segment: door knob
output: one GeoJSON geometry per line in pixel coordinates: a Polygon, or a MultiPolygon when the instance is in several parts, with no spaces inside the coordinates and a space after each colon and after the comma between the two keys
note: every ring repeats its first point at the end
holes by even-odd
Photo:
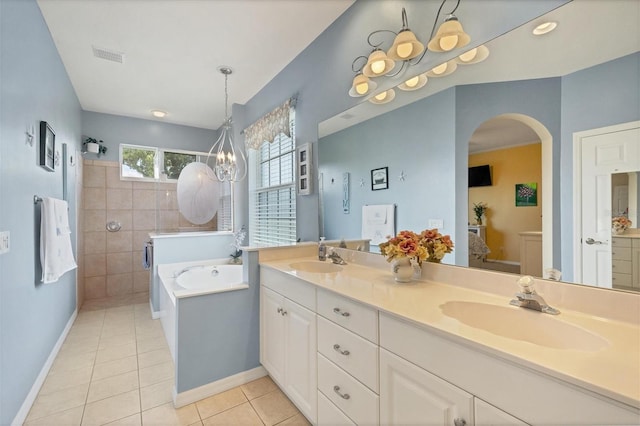
{"type": "Polygon", "coordinates": [[[596,240],[595,240],[592,238],[587,238],[585,242],[589,245],[599,245],[604,244],[604,242],[596,240]]]}

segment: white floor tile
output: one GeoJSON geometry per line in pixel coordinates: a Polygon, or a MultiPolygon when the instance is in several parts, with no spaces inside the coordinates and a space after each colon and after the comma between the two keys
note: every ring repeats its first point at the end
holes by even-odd
{"type": "Polygon", "coordinates": [[[87,404],[85,408],[84,415],[82,421],[82,425],[100,425],[130,416],[140,411],[140,406],[139,391],[136,390],[121,394],[87,404]]]}
{"type": "Polygon", "coordinates": [[[92,381],[90,385],[87,399],[87,403],[93,402],[130,391],[134,390],[139,388],[137,371],[132,371],[130,372],[100,380],[92,381]]]}

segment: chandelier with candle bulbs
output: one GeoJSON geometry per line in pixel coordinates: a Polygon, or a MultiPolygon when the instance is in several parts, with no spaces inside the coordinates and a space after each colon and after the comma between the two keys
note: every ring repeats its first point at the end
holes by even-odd
{"type": "Polygon", "coordinates": [[[228,113],[228,76],[232,74],[232,70],[230,67],[222,66],[217,69],[225,77],[225,118],[220,129],[220,135],[209,151],[207,158],[207,164],[212,170],[214,176],[209,176],[223,182],[237,182],[243,180],[247,172],[247,166],[246,157],[243,151],[242,147],[238,147],[234,144],[232,136],[232,119],[228,113]]]}

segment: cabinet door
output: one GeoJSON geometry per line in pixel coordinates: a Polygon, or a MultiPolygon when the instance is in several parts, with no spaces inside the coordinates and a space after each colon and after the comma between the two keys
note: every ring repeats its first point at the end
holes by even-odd
{"type": "Polygon", "coordinates": [[[276,382],[283,384],[285,379],[285,375],[284,371],[285,365],[285,317],[282,313],[284,308],[284,298],[280,295],[264,287],[261,287],[261,334],[260,338],[261,356],[261,362],[265,368],[276,382]]]}
{"type": "Polygon", "coordinates": [[[635,289],[640,290],[640,240],[636,241],[635,238],[633,242],[633,247],[631,253],[632,275],[631,287],[635,289]]]}
{"type": "Polygon", "coordinates": [[[462,424],[473,425],[473,396],[466,392],[407,361],[381,348],[380,353],[380,424],[412,424],[447,425],[462,424]]]}
{"type": "Polygon", "coordinates": [[[480,399],[475,398],[474,404],[475,412],[475,426],[492,426],[496,425],[513,426],[526,426],[527,424],[505,412],[491,405],[480,399]]]}
{"type": "Polygon", "coordinates": [[[316,319],[317,314],[285,298],[284,308],[286,344],[285,359],[285,391],[290,398],[307,417],[315,422],[317,417],[317,371],[316,338],[317,334],[316,319]]]}

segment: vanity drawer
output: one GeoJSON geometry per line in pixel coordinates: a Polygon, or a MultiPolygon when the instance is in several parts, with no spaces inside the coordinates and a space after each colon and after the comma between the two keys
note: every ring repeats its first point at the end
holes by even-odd
{"type": "Polygon", "coordinates": [[[612,275],[612,281],[615,287],[616,286],[624,286],[631,287],[632,285],[632,275],[628,274],[613,272],[612,275]]]}
{"type": "Polygon", "coordinates": [[[630,261],[631,259],[631,247],[613,247],[612,250],[612,256],[613,260],[625,260],[630,261]]]}
{"type": "Polygon", "coordinates": [[[333,293],[318,289],[317,295],[317,313],[334,322],[348,329],[374,343],[378,343],[378,314],[377,310],[367,307],[361,304],[333,293]]]}
{"type": "Polygon", "coordinates": [[[318,426],[356,426],[351,420],[326,397],[322,393],[318,391],[318,426]]]}
{"type": "Polygon", "coordinates": [[[612,247],[614,248],[621,247],[625,247],[630,248],[632,244],[632,240],[628,238],[612,237],[612,247]]]}
{"type": "Polygon", "coordinates": [[[375,392],[379,393],[378,378],[378,346],[373,344],[365,339],[319,316],[317,320],[318,330],[318,351],[330,360],[356,378],[375,392]],[[348,354],[344,353],[348,350],[348,354]]]}
{"type": "Polygon", "coordinates": [[[355,423],[361,425],[373,425],[378,424],[379,404],[379,397],[360,382],[342,370],[322,355],[318,353],[318,389],[334,404],[350,418],[355,423]]]}
{"type": "Polygon", "coordinates": [[[612,262],[612,271],[616,273],[625,274],[631,274],[632,270],[632,265],[631,261],[619,260],[614,259],[612,262]]]}

